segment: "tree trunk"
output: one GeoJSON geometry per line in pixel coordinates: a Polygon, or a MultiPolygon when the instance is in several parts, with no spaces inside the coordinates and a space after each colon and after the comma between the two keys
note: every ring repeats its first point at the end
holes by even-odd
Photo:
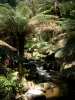
{"type": "Polygon", "coordinates": [[[23,62],[23,57],[22,53],[19,53],[19,64],[18,68],[19,74],[21,77],[24,75],[23,62]]]}
{"type": "Polygon", "coordinates": [[[18,37],[18,44],[19,56],[19,67],[18,65],[19,75],[22,77],[24,75],[23,62],[24,50],[24,46],[25,38],[25,34],[19,34],[18,37]]]}

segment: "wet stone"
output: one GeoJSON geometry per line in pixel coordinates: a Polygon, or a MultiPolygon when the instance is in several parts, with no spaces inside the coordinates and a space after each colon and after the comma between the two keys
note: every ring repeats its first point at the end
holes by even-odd
{"type": "Polygon", "coordinates": [[[46,98],[42,91],[41,90],[33,89],[29,89],[31,90],[27,90],[29,91],[25,93],[25,100],[46,100],[46,98]]]}

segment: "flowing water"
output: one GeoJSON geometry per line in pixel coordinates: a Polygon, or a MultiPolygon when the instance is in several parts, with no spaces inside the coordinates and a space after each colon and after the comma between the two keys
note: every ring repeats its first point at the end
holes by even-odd
{"type": "Polygon", "coordinates": [[[34,79],[36,83],[38,83],[51,82],[55,85],[49,87],[45,92],[46,93],[44,93],[47,99],[48,100],[67,100],[69,98],[70,99],[71,97],[71,100],[75,100],[75,92],[73,92],[69,86],[71,85],[68,85],[65,81],[65,83],[60,81],[60,76],[59,78],[60,74],[58,71],[55,71],[50,69],[48,70],[44,69],[44,65],[43,67],[44,62],[40,61],[29,61],[31,62],[27,62],[25,63],[24,61],[24,65],[28,67],[26,68],[30,68],[29,69],[31,68],[29,75],[31,76],[28,78],[32,78],[32,81],[34,79]]]}

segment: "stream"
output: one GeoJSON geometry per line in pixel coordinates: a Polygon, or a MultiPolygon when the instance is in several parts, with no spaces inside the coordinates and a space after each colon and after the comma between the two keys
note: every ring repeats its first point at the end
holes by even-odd
{"type": "Polygon", "coordinates": [[[72,90],[70,85],[71,85],[73,84],[68,84],[68,82],[63,81],[65,80],[60,79],[60,72],[56,70],[53,70],[49,68],[50,69],[46,69],[44,68],[45,64],[44,61],[39,61],[41,60],[37,61],[29,60],[31,61],[26,61],[24,62],[24,66],[28,72],[29,75],[27,77],[28,80],[35,80],[33,81],[37,84],[42,83],[50,83],[52,84],[48,86],[50,87],[47,87],[44,93],[47,99],[48,100],[67,100],[68,98],[72,98],[72,100],[75,100],[75,93],[73,89],[72,90]]]}
{"type": "MultiPolygon", "coordinates": [[[[31,61],[29,62],[24,62],[24,66],[27,70],[29,74],[29,78],[31,79],[37,79],[38,82],[46,82],[50,81],[51,78],[52,80],[52,75],[58,74],[59,72],[49,69],[48,70],[43,67],[47,65],[44,64],[44,61],[31,61]]],[[[37,80],[35,80],[35,81],[36,81],[37,80]]]]}

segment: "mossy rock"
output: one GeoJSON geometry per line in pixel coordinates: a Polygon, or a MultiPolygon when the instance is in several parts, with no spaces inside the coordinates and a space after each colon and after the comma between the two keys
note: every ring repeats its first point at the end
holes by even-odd
{"type": "Polygon", "coordinates": [[[55,53],[55,58],[63,58],[64,54],[63,54],[62,50],[60,50],[55,53]]]}

